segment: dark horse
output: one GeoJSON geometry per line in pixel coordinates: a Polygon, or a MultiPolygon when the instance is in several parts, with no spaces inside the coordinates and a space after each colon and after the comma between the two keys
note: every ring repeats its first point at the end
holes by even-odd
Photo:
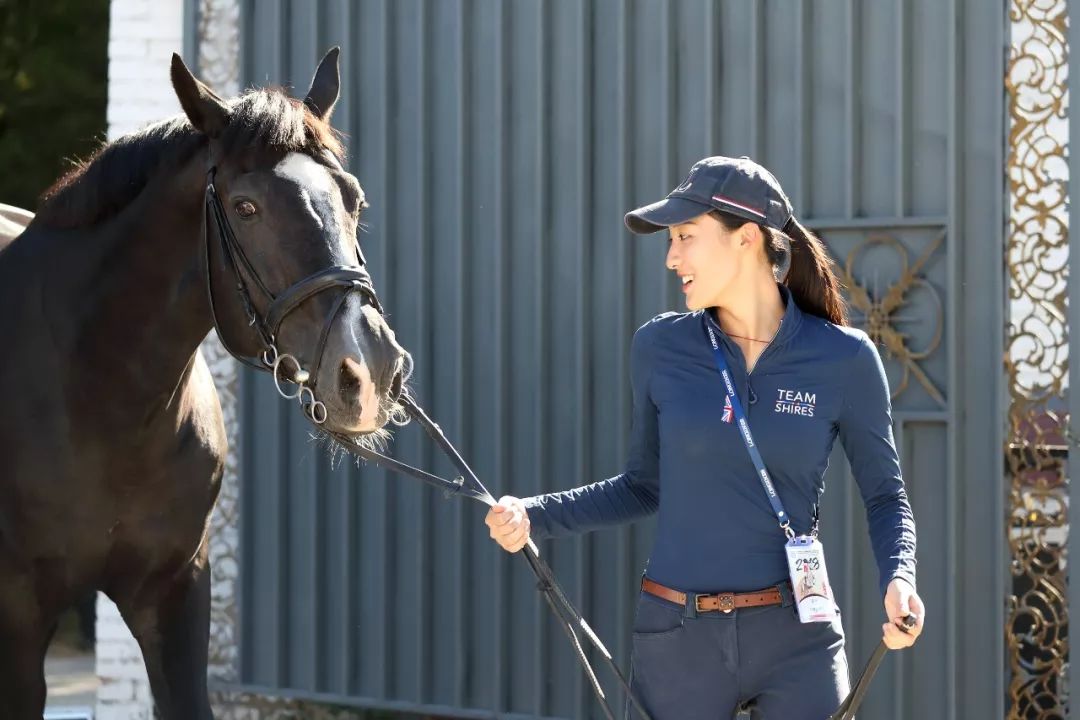
{"type": "Polygon", "coordinates": [[[116,141],[56,183],[26,231],[0,251],[0,382],[5,398],[0,408],[0,716],[6,720],[41,719],[46,696],[42,663],[59,614],[88,591],[98,588],[114,600],[141,647],[159,714],[169,720],[212,718],[206,686],[209,611],[208,518],[218,492],[226,450],[224,423],[211,375],[197,347],[213,327],[233,355],[273,370],[281,388],[300,395],[310,418],[336,436],[373,438],[394,414],[410,361],[383,317],[355,237],[365,194],[340,163],[342,149],[328,122],[340,88],[336,47],[324,58],[302,103],[276,90],[254,90],[227,102],[207,88],[174,56],[170,77],[185,114],[116,141]]]}

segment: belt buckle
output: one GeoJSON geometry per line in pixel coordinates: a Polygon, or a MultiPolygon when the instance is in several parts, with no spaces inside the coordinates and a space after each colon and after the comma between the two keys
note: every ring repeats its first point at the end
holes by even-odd
{"type": "Polygon", "coordinates": [[[714,595],[698,595],[694,596],[695,604],[695,609],[699,612],[706,612],[709,610],[702,607],[702,601],[715,598],[718,604],[716,610],[726,614],[732,612],[735,608],[735,597],[734,593],[721,593],[714,595]]]}

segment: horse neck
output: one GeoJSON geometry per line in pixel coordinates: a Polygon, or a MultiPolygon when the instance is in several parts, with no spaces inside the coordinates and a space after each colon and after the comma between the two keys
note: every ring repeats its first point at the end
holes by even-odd
{"type": "Polygon", "coordinates": [[[98,237],[89,244],[101,250],[96,260],[86,264],[90,271],[80,297],[69,298],[69,302],[85,302],[79,312],[83,327],[77,332],[80,363],[99,380],[112,380],[130,401],[157,404],[173,395],[191,371],[193,354],[212,326],[206,292],[201,250],[205,159],[201,153],[182,167],[164,170],[121,213],[92,231],[98,237]]]}

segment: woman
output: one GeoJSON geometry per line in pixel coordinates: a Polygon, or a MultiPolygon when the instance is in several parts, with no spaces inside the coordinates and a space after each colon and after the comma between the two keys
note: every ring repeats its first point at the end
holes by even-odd
{"type": "Polygon", "coordinates": [[[879,355],[865,333],[847,326],[845,305],[823,244],[796,221],[786,195],[771,173],[747,158],[709,157],[695,164],[686,180],[663,200],[628,213],[624,221],[634,233],[669,232],[667,267],[680,277],[689,313],[662,313],[635,332],[631,352],[633,411],[631,450],[624,474],[576,489],[524,499],[505,497],[486,515],[492,537],[507,551],[518,552],[529,538],[578,533],[658,513],[657,533],[637,605],[633,638],[632,685],[654,720],[728,719],[744,704],[765,720],[821,720],[834,712],[850,689],[843,631],[831,598],[824,622],[799,622],[785,545],[791,535],[816,536],[823,477],[835,438],[840,437],[865,504],[885,609],[884,641],[892,649],[910,646],[922,630],[924,607],[915,590],[915,530],[892,435],[889,389],[879,355]],[[907,614],[916,615],[916,626],[906,633],[899,628],[907,614]],[[752,450],[757,449],[765,467],[755,465],[752,450]],[[745,416],[749,430],[740,431],[739,418],[745,416]]]}

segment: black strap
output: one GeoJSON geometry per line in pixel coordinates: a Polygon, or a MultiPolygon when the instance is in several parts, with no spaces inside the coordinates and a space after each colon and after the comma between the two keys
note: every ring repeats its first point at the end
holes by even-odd
{"type": "Polygon", "coordinates": [[[212,218],[216,227],[223,258],[236,283],[237,294],[243,306],[245,315],[255,328],[264,344],[270,345],[265,329],[261,326],[243,277],[239,272],[224,236],[228,231],[228,221],[217,197],[213,182],[214,172],[213,167],[208,174],[209,178],[206,190],[204,228],[205,273],[208,298],[213,323],[223,347],[235,358],[243,364],[258,370],[266,371],[265,364],[237,352],[230,345],[221,328],[217,314],[213,288],[212,269],[213,263],[210,224],[212,218]]]}
{"type": "MultiPolygon", "coordinates": [[[[870,658],[855,686],[835,713],[828,718],[828,720],[853,720],[868,690],[872,680],[878,668],[888,651],[888,647],[881,641],[870,658]]],[[[899,629],[906,631],[914,627],[917,622],[915,616],[909,615],[903,619],[904,626],[899,629]]]]}
{"type": "Polygon", "coordinates": [[[413,477],[422,481],[434,487],[444,490],[446,497],[461,495],[486,503],[490,495],[465,486],[463,478],[459,477],[454,480],[449,480],[404,463],[395,459],[364,447],[358,444],[355,439],[332,431],[325,431],[332,437],[348,452],[386,469],[413,477]]]}
{"type": "Polygon", "coordinates": [[[266,316],[266,325],[272,337],[276,334],[285,316],[306,300],[323,291],[335,287],[358,288],[370,283],[369,275],[361,268],[341,266],[331,266],[295,283],[279,296],[273,299],[266,316]]]}
{"type": "MultiPolygon", "coordinates": [[[[652,719],[631,689],[629,682],[618,667],[610,653],[562,590],[549,566],[539,557],[534,545],[529,542],[521,551],[538,581],[537,586],[574,646],[575,653],[591,683],[605,716],[610,720],[616,720],[614,713],[581,644],[576,628],[581,630],[600,653],[603,659],[615,675],[634,709],[646,720],[652,719]]],[[[406,392],[399,401],[408,413],[442,449],[461,474],[452,482],[361,446],[356,439],[334,433],[330,433],[347,451],[383,467],[408,475],[445,490],[448,496],[460,495],[478,500],[489,506],[497,503],[440,429],[406,392]]]]}
{"type": "Polygon", "coordinates": [[[852,720],[865,695],[876,672],[878,667],[887,653],[888,649],[884,642],[880,642],[867,664],[856,685],[838,709],[828,720],[852,720]]]}

